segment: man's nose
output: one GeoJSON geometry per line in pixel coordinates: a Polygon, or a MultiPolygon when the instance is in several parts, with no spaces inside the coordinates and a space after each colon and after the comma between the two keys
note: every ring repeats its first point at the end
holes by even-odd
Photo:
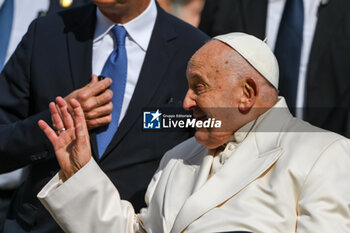
{"type": "Polygon", "coordinates": [[[183,108],[186,110],[190,110],[195,106],[196,106],[195,98],[194,95],[193,91],[189,89],[187,92],[183,102],[183,108]]]}

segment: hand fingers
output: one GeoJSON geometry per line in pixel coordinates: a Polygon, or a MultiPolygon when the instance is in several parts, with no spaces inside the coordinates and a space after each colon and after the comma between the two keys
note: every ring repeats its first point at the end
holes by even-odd
{"type": "Polygon", "coordinates": [[[102,106],[109,103],[111,100],[113,96],[113,92],[110,90],[108,89],[104,91],[104,92],[97,96],[89,98],[86,102],[81,103],[81,105],[84,111],[87,112],[88,112],[94,109],[94,108],[102,106]]]}
{"type": "Polygon", "coordinates": [[[108,103],[112,100],[113,95],[113,91],[112,91],[109,89],[106,90],[95,98],[93,99],[95,102],[95,106],[100,106],[104,105],[108,103]]]}
{"type": "Polygon", "coordinates": [[[89,137],[88,132],[83,128],[87,128],[86,127],[85,121],[83,125],[79,121],[76,126],[75,132],[76,136],[76,149],[79,153],[74,156],[75,158],[75,168],[78,170],[87,164],[91,158],[91,153],[89,137]]]}
{"type": "Polygon", "coordinates": [[[76,126],[81,125],[86,132],[87,134],[87,127],[86,125],[84,113],[79,102],[75,99],[73,99],[75,98],[71,99],[70,103],[73,108],[74,114],[74,119],[75,127],[78,127],[76,126]]]}
{"type": "Polygon", "coordinates": [[[85,116],[86,120],[93,120],[93,119],[105,116],[111,114],[113,109],[113,105],[112,102],[109,102],[109,103],[102,106],[96,108],[91,111],[87,112],[85,112],[85,116]]]}
{"type": "Polygon", "coordinates": [[[86,129],[83,128],[86,128],[86,124],[84,121],[83,125],[81,122],[77,122],[75,130],[77,140],[77,144],[80,146],[86,146],[90,147],[88,133],[86,129]]]}
{"type": "Polygon", "coordinates": [[[70,102],[74,110],[74,116],[75,130],[77,146],[79,152],[80,152],[77,159],[78,169],[79,169],[84,166],[90,160],[91,156],[91,151],[90,147],[89,134],[87,128],[87,126],[85,120],[84,113],[78,101],[74,99],[73,98],[70,102]]]}
{"type": "Polygon", "coordinates": [[[48,138],[52,144],[53,145],[55,145],[55,141],[56,141],[58,136],[57,136],[55,131],[52,129],[51,128],[45,121],[41,120],[40,121],[39,119],[38,124],[41,129],[45,134],[48,138]]]}
{"type": "Polygon", "coordinates": [[[112,79],[110,78],[106,78],[102,80],[97,82],[97,83],[89,88],[91,92],[92,97],[93,96],[97,95],[105,90],[109,88],[112,83],[112,79]]]}
{"type": "Polygon", "coordinates": [[[86,121],[88,126],[89,130],[102,126],[109,124],[112,120],[112,114],[111,114],[98,118],[96,118],[92,120],[88,120],[86,121]]]}
{"type": "Polygon", "coordinates": [[[51,117],[53,129],[57,129],[57,128],[54,122],[52,117],[51,117]]]}
{"type": "Polygon", "coordinates": [[[64,127],[63,120],[62,122],[61,117],[56,107],[55,103],[51,102],[49,105],[49,108],[50,110],[53,123],[53,124],[57,130],[63,129],[64,127]]]}
{"type": "MultiPolygon", "coordinates": [[[[68,112],[68,106],[65,100],[61,97],[57,97],[56,99],[56,103],[57,103],[60,109],[60,111],[62,115],[61,119],[63,120],[64,128],[66,129],[70,129],[74,127],[74,125],[73,120],[71,116],[68,112]]],[[[58,129],[60,129],[59,127],[58,129]]]]}
{"type": "MultiPolygon", "coordinates": [[[[106,78],[100,81],[94,82],[93,81],[90,83],[79,92],[77,96],[77,100],[81,103],[84,102],[90,98],[90,97],[95,96],[99,94],[109,88],[112,83],[112,79],[108,78],[106,78]]],[[[96,78],[97,80],[97,77],[96,78]]]]}

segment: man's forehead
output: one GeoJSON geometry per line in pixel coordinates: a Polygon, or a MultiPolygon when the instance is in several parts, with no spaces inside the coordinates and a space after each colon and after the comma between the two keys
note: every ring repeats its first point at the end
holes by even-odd
{"type": "Polygon", "coordinates": [[[210,41],[204,45],[193,55],[188,64],[191,66],[202,65],[209,65],[217,62],[220,61],[228,55],[227,52],[231,52],[234,51],[234,50],[225,44],[221,42],[216,40],[211,40],[213,41],[210,41]]]}

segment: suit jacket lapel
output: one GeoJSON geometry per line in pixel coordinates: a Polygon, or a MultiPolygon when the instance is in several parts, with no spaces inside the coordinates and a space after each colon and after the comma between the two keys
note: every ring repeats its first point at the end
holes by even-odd
{"type": "MultiPolygon", "coordinates": [[[[76,14],[70,22],[65,22],[66,26],[67,40],[68,57],[70,65],[72,80],[74,89],[80,88],[86,85],[90,81],[92,72],[92,48],[93,40],[96,18],[96,7],[90,3],[84,10],[78,11],[82,14],[76,14]]],[[[97,155],[97,146],[95,137],[95,133],[91,132],[91,140],[93,155],[97,155]]],[[[64,16],[62,20],[67,20],[64,16]]],[[[68,20],[71,17],[67,17],[68,20]]]]}
{"type": "Polygon", "coordinates": [[[244,22],[243,20],[244,24],[245,31],[246,33],[254,35],[263,40],[265,37],[266,22],[267,12],[267,4],[268,4],[267,0],[241,0],[241,11],[243,16],[244,22]]]}
{"type": "Polygon", "coordinates": [[[201,188],[206,182],[208,178],[208,175],[210,172],[213,161],[213,156],[211,155],[210,154],[208,149],[207,149],[202,152],[204,153],[203,155],[204,157],[199,169],[197,178],[194,186],[192,191],[195,192],[201,188]]]}
{"type": "Polygon", "coordinates": [[[95,26],[96,18],[96,7],[93,5],[89,5],[84,12],[84,14],[75,16],[70,24],[70,25],[66,27],[67,33],[67,44],[69,56],[69,60],[71,65],[71,71],[73,84],[75,89],[79,88],[85,85],[90,81],[92,72],[92,45],[95,26]]]}
{"type": "Polygon", "coordinates": [[[218,173],[212,176],[203,186],[187,199],[176,218],[171,232],[182,232],[187,226],[207,212],[229,199],[257,178],[273,164],[277,161],[282,152],[282,148],[277,148],[264,154],[259,154],[256,147],[252,146],[254,142],[254,136],[246,138],[245,145],[242,144],[231,156],[231,157],[218,173]]]}
{"type": "MultiPolygon", "coordinates": [[[[176,34],[171,25],[169,24],[164,11],[158,6],[157,7],[158,12],[157,17],[149,45],[135,90],[126,114],[121,123],[111,143],[108,147],[103,157],[112,151],[120,142],[135,122],[138,117],[142,114],[142,108],[148,105],[157,90],[169,63],[177,48],[173,45],[172,40],[176,39],[176,34]]],[[[140,131],[141,129],[141,121],[140,124],[140,131]]]]}
{"type": "Polygon", "coordinates": [[[191,166],[182,164],[183,161],[178,161],[172,170],[169,176],[167,184],[164,195],[163,195],[162,199],[164,199],[163,208],[163,215],[165,219],[167,231],[169,231],[173,223],[176,218],[177,214],[185,201],[191,194],[193,192],[192,188],[196,181],[198,170],[199,166],[197,165],[191,166]],[[181,187],[181,191],[178,190],[179,187],[181,187]]]}

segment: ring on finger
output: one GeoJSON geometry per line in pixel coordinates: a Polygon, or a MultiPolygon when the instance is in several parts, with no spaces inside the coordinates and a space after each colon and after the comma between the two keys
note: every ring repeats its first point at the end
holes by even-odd
{"type": "Polygon", "coordinates": [[[63,132],[67,129],[63,128],[59,130],[58,129],[58,133],[62,133],[63,132]]]}

